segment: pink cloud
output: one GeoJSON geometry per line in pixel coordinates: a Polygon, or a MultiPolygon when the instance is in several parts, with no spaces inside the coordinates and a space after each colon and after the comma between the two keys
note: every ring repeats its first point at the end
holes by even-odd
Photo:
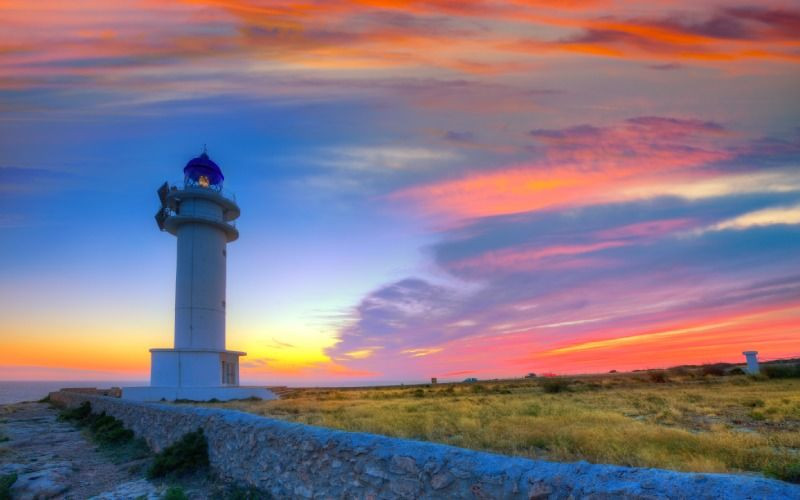
{"type": "MultiPolygon", "coordinates": [[[[551,267],[555,265],[563,268],[564,261],[553,262],[554,258],[585,254],[627,245],[621,241],[606,241],[596,243],[569,245],[562,245],[540,248],[521,248],[517,247],[488,252],[475,257],[449,263],[447,267],[451,269],[458,270],[473,268],[515,270],[528,270],[543,266],[551,267]]],[[[567,259],[567,267],[573,268],[583,264],[591,263],[591,260],[576,261],[567,259]]]]}

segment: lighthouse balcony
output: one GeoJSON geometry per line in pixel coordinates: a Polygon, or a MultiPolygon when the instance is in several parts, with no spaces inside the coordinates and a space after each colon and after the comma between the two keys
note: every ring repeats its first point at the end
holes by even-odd
{"type": "Polygon", "coordinates": [[[209,225],[217,228],[223,231],[226,236],[227,242],[235,241],[239,236],[239,232],[235,225],[235,222],[226,222],[210,217],[199,215],[184,215],[169,211],[163,221],[163,229],[173,235],[177,235],[179,226],[188,223],[200,223],[209,225]]]}

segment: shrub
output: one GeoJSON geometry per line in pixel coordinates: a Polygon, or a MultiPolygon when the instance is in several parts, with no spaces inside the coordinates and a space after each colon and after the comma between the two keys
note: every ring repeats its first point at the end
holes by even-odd
{"type": "Polygon", "coordinates": [[[706,365],[702,367],[701,372],[703,375],[716,376],[725,376],[725,369],[724,365],[718,364],[714,364],[712,365],[706,365]]]}
{"type": "Polygon", "coordinates": [[[202,429],[184,435],[179,441],[164,449],[161,453],[157,454],[147,474],[150,479],[166,476],[168,474],[182,475],[204,467],[208,466],[208,445],[202,429]]]}
{"type": "Polygon", "coordinates": [[[117,444],[122,444],[133,439],[134,434],[130,429],[125,429],[121,421],[104,413],[94,417],[89,425],[94,437],[102,444],[110,445],[117,444]]]}
{"type": "Polygon", "coordinates": [[[226,500],[264,500],[272,498],[270,494],[264,491],[261,491],[253,487],[244,487],[236,485],[231,485],[222,497],[226,500]]]}
{"type": "Polygon", "coordinates": [[[800,377],[800,365],[780,364],[776,364],[774,365],[766,365],[762,366],[761,371],[765,376],[771,379],[786,378],[796,378],[800,377]]]}
{"type": "Polygon", "coordinates": [[[163,496],[163,500],[187,500],[188,498],[184,491],[181,487],[177,486],[170,486],[167,490],[163,496]]]}
{"type": "Polygon", "coordinates": [[[88,401],[84,401],[78,407],[61,411],[59,415],[59,420],[66,421],[72,421],[77,423],[80,425],[84,424],[91,414],[91,406],[88,401]]]}
{"type": "Polygon", "coordinates": [[[480,384],[474,384],[476,385],[472,385],[470,389],[474,393],[482,393],[487,392],[487,388],[484,385],[480,384]]]}
{"type": "Polygon", "coordinates": [[[649,377],[652,382],[659,383],[665,383],[669,380],[668,379],[665,372],[659,371],[655,372],[650,372],[649,377]]]}
{"type": "Polygon", "coordinates": [[[787,463],[782,463],[775,461],[767,465],[767,466],[764,470],[765,475],[788,482],[800,483],[800,460],[787,463]]]}
{"type": "Polygon", "coordinates": [[[678,366],[676,367],[668,368],[667,373],[673,376],[688,376],[690,375],[690,371],[686,368],[682,366],[678,366]]]}
{"type": "Polygon", "coordinates": [[[85,402],[76,408],[64,410],[59,415],[60,420],[73,422],[79,427],[87,428],[93,440],[101,445],[101,450],[115,463],[123,463],[146,457],[151,451],[143,439],[134,439],[134,433],[130,430],[125,428],[123,422],[104,413],[98,414],[91,413],[91,406],[89,402],[85,402]]]}
{"type": "Polygon", "coordinates": [[[760,407],[764,407],[765,406],[765,402],[761,399],[757,398],[748,398],[744,400],[743,399],[742,404],[745,406],[752,408],[760,407]]]}
{"type": "Polygon", "coordinates": [[[744,370],[743,369],[739,367],[736,367],[728,371],[728,375],[744,375],[746,374],[744,370]]]}
{"type": "Polygon", "coordinates": [[[543,391],[551,394],[556,393],[565,392],[569,390],[570,380],[566,379],[552,378],[545,381],[542,385],[543,391]]]}
{"type": "Polygon", "coordinates": [[[15,473],[5,475],[0,475],[0,500],[11,500],[11,495],[10,490],[12,485],[16,482],[17,478],[17,474],[15,473]]]}
{"type": "Polygon", "coordinates": [[[424,390],[420,388],[421,389],[417,389],[412,392],[412,395],[417,398],[422,398],[425,396],[425,392],[424,390]]]}

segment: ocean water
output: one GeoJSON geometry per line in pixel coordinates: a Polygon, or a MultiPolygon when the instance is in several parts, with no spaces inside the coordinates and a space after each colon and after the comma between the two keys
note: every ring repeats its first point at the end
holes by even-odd
{"type": "Polygon", "coordinates": [[[67,387],[89,387],[104,388],[128,386],[147,385],[147,382],[141,381],[0,381],[0,404],[6,404],[27,401],[37,401],[45,397],[49,393],[67,387]]]}

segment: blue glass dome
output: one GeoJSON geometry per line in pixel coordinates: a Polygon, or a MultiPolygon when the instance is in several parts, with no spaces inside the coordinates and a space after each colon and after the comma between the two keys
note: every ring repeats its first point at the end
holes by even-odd
{"type": "Polygon", "coordinates": [[[201,155],[190,160],[183,169],[186,182],[193,185],[221,187],[224,177],[220,168],[215,162],[211,160],[205,150],[201,155]]]}

